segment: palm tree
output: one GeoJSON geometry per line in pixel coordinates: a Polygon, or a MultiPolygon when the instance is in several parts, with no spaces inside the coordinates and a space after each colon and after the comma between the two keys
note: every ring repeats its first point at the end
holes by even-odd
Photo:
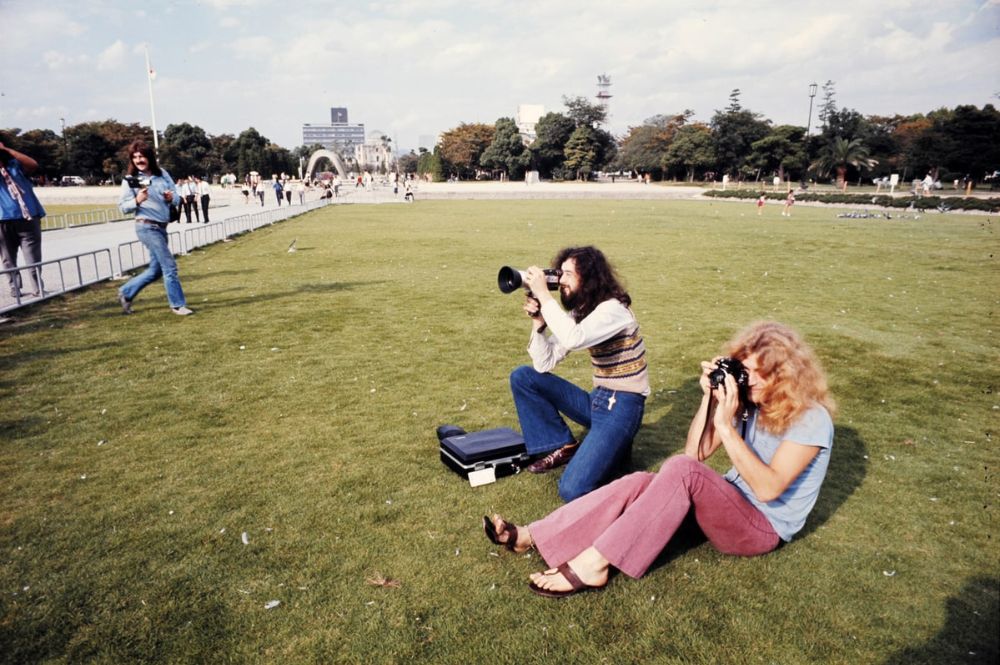
{"type": "Polygon", "coordinates": [[[816,170],[822,176],[828,175],[832,170],[836,170],[836,178],[838,188],[846,191],[846,173],[848,166],[854,166],[860,169],[871,168],[877,164],[878,160],[869,157],[869,149],[858,139],[848,140],[837,136],[832,142],[825,146],[817,160],[810,165],[810,169],[816,170]]]}

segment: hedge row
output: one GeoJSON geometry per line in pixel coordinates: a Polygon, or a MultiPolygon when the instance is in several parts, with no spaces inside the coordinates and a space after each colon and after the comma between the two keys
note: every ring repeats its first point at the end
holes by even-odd
{"type": "MultiPolygon", "coordinates": [[[[918,209],[936,209],[942,206],[948,210],[974,210],[990,212],[1000,212],[1000,198],[995,197],[987,199],[968,197],[941,197],[937,196],[919,197],[906,196],[896,197],[885,195],[848,194],[840,193],[796,193],[796,201],[863,206],[876,206],[892,208],[909,208],[911,205],[918,209]]],[[[746,199],[756,200],[762,193],[749,190],[708,190],[704,196],[723,198],[746,199]]],[[[783,193],[770,192],[762,194],[769,200],[784,201],[787,195],[783,193]]]]}

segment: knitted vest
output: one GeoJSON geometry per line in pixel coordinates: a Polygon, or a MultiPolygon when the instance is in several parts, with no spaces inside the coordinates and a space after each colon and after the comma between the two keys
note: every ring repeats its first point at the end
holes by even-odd
{"type": "Polygon", "coordinates": [[[649,383],[644,343],[639,331],[639,325],[630,328],[599,344],[589,348],[594,373],[593,382],[595,386],[613,390],[643,394],[649,392],[649,383]]]}

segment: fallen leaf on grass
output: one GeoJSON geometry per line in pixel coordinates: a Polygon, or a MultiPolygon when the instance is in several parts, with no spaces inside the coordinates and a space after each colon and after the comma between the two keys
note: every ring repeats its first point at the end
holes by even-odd
{"type": "Polygon", "coordinates": [[[401,588],[401,583],[400,581],[385,577],[380,573],[376,571],[373,577],[364,579],[367,584],[384,588],[401,588]]]}
{"type": "Polygon", "coordinates": [[[281,604],[279,600],[272,600],[265,603],[264,607],[268,610],[278,607],[281,604]]]}

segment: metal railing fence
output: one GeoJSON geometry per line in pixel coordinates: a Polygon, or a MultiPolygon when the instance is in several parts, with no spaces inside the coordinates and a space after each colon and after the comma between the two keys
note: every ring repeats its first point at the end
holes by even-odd
{"type": "MultiPolygon", "coordinates": [[[[149,264],[148,251],[138,239],[117,245],[117,267],[110,247],[52,260],[0,270],[0,314],[103,281],[109,280],[149,264]],[[37,294],[26,293],[26,289],[33,288],[32,272],[44,284],[42,292],[37,294]],[[9,274],[21,272],[21,290],[11,287],[9,274]]],[[[308,202],[304,205],[287,206],[246,214],[220,221],[168,233],[168,242],[172,253],[176,255],[186,254],[197,248],[225,240],[323,207],[336,201],[323,199],[308,202]]],[[[75,222],[86,220],[85,216],[77,219],[71,225],[83,225],[75,222]]]]}
{"type": "Polygon", "coordinates": [[[115,273],[110,249],[105,248],[75,255],[26,265],[0,271],[0,313],[6,312],[112,278],[115,273]],[[21,273],[21,287],[19,291],[11,282],[13,273],[21,273]],[[25,288],[33,288],[36,282],[42,284],[42,291],[34,293],[25,293],[25,288]]]}

